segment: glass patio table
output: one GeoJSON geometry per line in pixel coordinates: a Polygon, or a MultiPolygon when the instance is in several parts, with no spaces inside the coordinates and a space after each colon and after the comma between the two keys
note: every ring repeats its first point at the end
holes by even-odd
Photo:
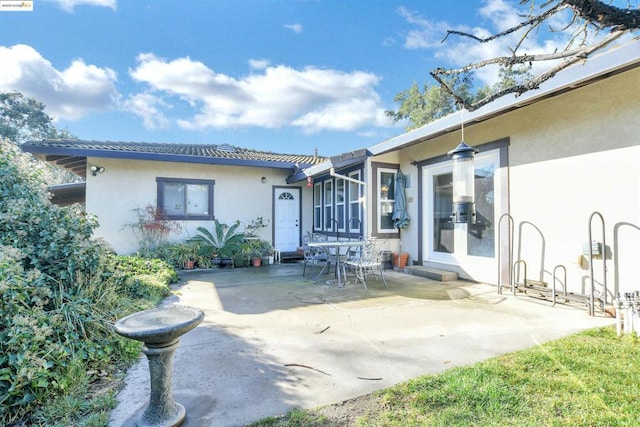
{"type": "MultiPolygon", "coordinates": [[[[326,252],[330,260],[335,258],[336,270],[336,279],[327,280],[326,283],[340,287],[345,286],[348,282],[345,277],[343,278],[341,274],[341,270],[344,271],[344,267],[342,265],[344,261],[341,250],[345,249],[345,255],[347,255],[351,248],[360,247],[364,246],[365,242],[361,240],[357,241],[331,241],[309,242],[307,246],[322,250],[326,252]],[[331,253],[332,248],[335,252],[331,253]]],[[[328,261],[323,267],[321,271],[313,278],[315,284],[318,280],[319,276],[329,269],[330,261],[328,261]]]]}

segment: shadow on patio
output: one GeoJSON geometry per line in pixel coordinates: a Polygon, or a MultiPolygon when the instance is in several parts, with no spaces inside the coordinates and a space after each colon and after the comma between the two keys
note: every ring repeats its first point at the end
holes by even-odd
{"type": "Polygon", "coordinates": [[[342,288],[324,283],[333,277],[333,273],[320,275],[317,283],[313,283],[312,276],[309,272],[303,277],[301,264],[291,263],[255,268],[251,267],[245,268],[182,272],[180,276],[181,282],[173,287],[179,293],[181,285],[187,281],[192,284],[200,282],[214,284],[214,292],[210,295],[219,305],[219,309],[237,314],[258,314],[276,310],[284,310],[302,307],[314,304],[338,303],[378,299],[392,296],[423,300],[449,300],[468,298],[474,283],[461,281],[440,282],[391,270],[385,272],[388,288],[384,287],[383,283],[373,278],[367,279],[368,291],[359,283],[355,283],[354,274],[348,274],[349,284],[342,288]]]}

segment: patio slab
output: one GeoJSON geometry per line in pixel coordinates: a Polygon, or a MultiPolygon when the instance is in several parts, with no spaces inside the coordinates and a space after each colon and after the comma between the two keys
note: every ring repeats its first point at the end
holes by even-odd
{"type": "MultiPolygon", "coordinates": [[[[302,277],[302,264],[282,264],[266,267],[183,273],[171,296],[164,303],[198,307],[205,312],[204,322],[182,337],[174,358],[173,389],[175,400],[185,406],[187,414],[184,426],[241,426],[264,417],[278,415],[296,408],[312,408],[342,401],[388,387],[423,374],[440,372],[455,366],[467,365],[502,354],[533,346],[589,328],[614,324],[614,319],[600,316],[589,317],[585,309],[561,305],[552,308],[548,302],[506,294],[498,295],[495,286],[461,281],[438,282],[421,277],[392,271],[386,273],[389,288],[374,280],[367,281],[369,292],[352,283],[344,288],[326,285],[322,279],[315,285],[309,275],[302,277]]],[[[149,396],[149,375],[147,360],[143,357],[127,372],[126,385],[118,395],[118,405],[111,413],[110,426],[133,426],[147,404],[149,396]]]]}

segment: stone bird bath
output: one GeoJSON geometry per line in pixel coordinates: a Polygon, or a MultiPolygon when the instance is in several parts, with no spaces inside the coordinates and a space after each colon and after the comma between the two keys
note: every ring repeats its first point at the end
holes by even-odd
{"type": "Polygon", "coordinates": [[[191,307],[173,305],[151,309],[129,315],[117,321],[114,326],[115,331],[122,336],[145,343],[142,350],[147,356],[150,374],[150,400],[144,412],[137,422],[138,426],[171,427],[181,425],[186,415],[186,411],[183,405],[175,402],[172,393],[172,381],[173,355],[179,344],[179,337],[188,332],[202,322],[204,314],[201,310],[191,307]]]}

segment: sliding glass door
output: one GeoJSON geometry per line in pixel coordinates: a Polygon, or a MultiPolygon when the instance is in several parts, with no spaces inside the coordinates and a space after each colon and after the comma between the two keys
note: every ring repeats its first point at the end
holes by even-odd
{"type": "Polygon", "coordinates": [[[475,197],[477,220],[475,224],[455,224],[451,222],[452,204],[452,170],[450,161],[424,166],[423,173],[423,188],[426,192],[423,196],[423,251],[425,263],[450,264],[467,273],[467,276],[482,280],[488,280],[495,271],[495,238],[497,217],[496,200],[500,200],[498,196],[499,188],[497,181],[499,166],[499,150],[492,150],[485,153],[480,153],[475,159],[475,197]]]}

